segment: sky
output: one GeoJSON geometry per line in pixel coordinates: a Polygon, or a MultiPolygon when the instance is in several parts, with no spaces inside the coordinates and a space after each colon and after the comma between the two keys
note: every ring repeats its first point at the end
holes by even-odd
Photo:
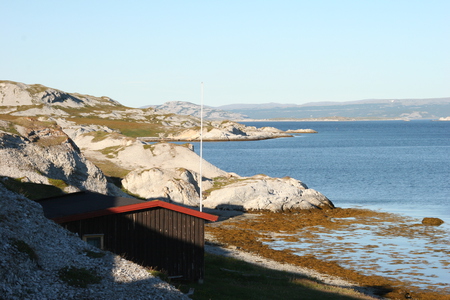
{"type": "Polygon", "coordinates": [[[450,97],[450,0],[361,0],[233,1],[192,1],[150,0],[106,1],[98,0],[56,1],[0,0],[0,79],[47,86],[68,92],[110,97],[129,107],[163,104],[168,101],[185,101],[201,104],[201,85],[202,81],[204,105],[215,106],[239,103],[249,104],[275,102],[300,104],[325,101],[350,101],[366,99],[394,99],[450,97]]]}

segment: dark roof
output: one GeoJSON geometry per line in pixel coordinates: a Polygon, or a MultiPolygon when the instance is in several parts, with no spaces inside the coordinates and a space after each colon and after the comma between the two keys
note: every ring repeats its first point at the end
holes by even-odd
{"type": "Polygon", "coordinates": [[[115,214],[134,211],[156,207],[159,207],[179,212],[196,217],[211,221],[215,221],[219,218],[213,215],[201,212],[181,206],[158,200],[149,201],[145,201],[132,198],[109,196],[87,191],[68,194],[60,196],[43,199],[36,201],[42,205],[46,217],[53,220],[58,223],[62,223],[72,221],[97,217],[105,215],[115,214]]]}

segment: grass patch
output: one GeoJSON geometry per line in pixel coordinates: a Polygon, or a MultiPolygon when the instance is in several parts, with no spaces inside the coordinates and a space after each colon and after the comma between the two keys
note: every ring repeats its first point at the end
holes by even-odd
{"type": "MultiPolygon", "coordinates": [[[[123,178],[130,172],[130,170],[122,168],[119,166],[107,160],[100,160],[90,157],[89,156],[89,160],[97,166],[103,173],[105,175],[112,178],[123,178]]],[[[120,179],[116,179],[116,181],[119,180],[120,179]]],[[[118,182],[114,183],[118,186],[116,183],[118,182]]]]}
{"type": "Polygon", "coordinates": [[[218,190],[226,186],[227,185],[240,181],[244,181],[246,179],[242,179],[235,177],[230,177],[220,176],[222,177],[217,177],[213,178],[213,186],[209,189],[203,192],[203,196],[206,197],[208,197],[213,191],[218,190]]]}
{"type": "Polygon", "coordinates": [[[81,118],[83,117],[77,117],[69,119],[79,124],[82,125],[89,125],[91,124],[105,126],[118,131],[124,135],[130,137],[158,137],[160,133],[168,133],[168,129],[161,125],[163,124],[152,122],[137,122],[132,120],[128,121],[121,120],[103,119],[91,117],[81,118]]]}
{"type": "Polygon", "coordinates": [[[28,245],[25,241],[17,239],[12,239],[12,244],[19,252],[24,253],[32,260],[35,261],[39,258],[38,257],[36,253],[32,247],[28,245]]]}
{"type": "Polygon", "coordinates": [[[119,146],[121,145],[117,146],[112,146],[104,148],[99,151],[101,153],[107,157],[109,158],[113,158],[117,157],[118,152],[123,149],[123,146],[119,146]]]}
{"type": "Polygon", "coordinates": [[[169,277],[167,272],[163,270],[152,269],[152,268],[148,270],[149,273],[156,277],[157,277],[166,282],[171,283],[171,279],[169,277]]]}
{"type": "Polygon", "coordinates": [[[22,182],[21,179],[14,179],[9,177],[0,181],[7,189],[14,192],[22,195],[28,198],[28,199],[35,200],[50,197],[62,195],[64,194],[63,190],[58,186],[32,183],[30,182],[22,182]]]}
{"type": "Polygon", "coordinates": [[[67,136],[61,135],[59,136],[54,136],[40,137],[36,142],[37,145],[45,148],[46,147],[54,146],[59,145],[68,140],[67,136]]]}
{"type": "Polygon", "coordinates": [[[61,190],[63,190],[69,186],[65,181],[58,179],[56,179],[48,178],[49,183],[53,186],[60,189],[61,190]]]}
{"type": "Polygon", "coordinates": [[[86,256],[90,257],[91,258],[101,258],[105,256],[105,253],[103,252],[97,252],[89,250],[85,250],[84,252],[86,256]]]}
{"type": "Polygon", "coordinates": [[[86,288],[88,284],[95,284],[100,283],[102,278],[98,276],[95,270],[91,270],[84,268],[69,267],[65,267],[59,271],[59,278],[70,286],[86,288]]]}
{"type": "Polygon", "coordinates": [[[339,299],[343,300],[358,299],[374,299],[355,291],[322,284],[316,281],[306,277],[297,276],[287,272],[272,270],[231,258],[206,253],[205,258],[205,274],[204,283],[200,284],[195,283],[189,284],[182,284],[178,286],[185,294],[189,289],[194,288],[194,294],[189,297],[192,299],[199,300],[216,299],[214,300],[239,299],[315,299],[319,300],[326,299],[339,299]]]}
{"type": "Polygon", "coordinates": [[[14,123],[15,123],[26,128],[32,129],[41,128],[57,128],[57,123],[54,121],[49,120],[47,121],[38,120],[38,118],[34,117],[19,117],[14,119],[14,123]]]}
{"type": "Polygon", "coordinates": [[[31,94],[29,95],[34,96],[49,89],[49,88],[40,84],[33,84],[28,86],[26,90],[31,94]]]}
{"type": "MultiPolygon", "coordinates": [[[[13,134],[20,135],[12,122],[8,121],[5,121],[5,125],[4,123],[2,127],[2,125],[0,122],[0,129],[11,134],[13,134]]],[[[0,115],[0,120],[5,120],[1,117],[4,115],[0,115]]]]}

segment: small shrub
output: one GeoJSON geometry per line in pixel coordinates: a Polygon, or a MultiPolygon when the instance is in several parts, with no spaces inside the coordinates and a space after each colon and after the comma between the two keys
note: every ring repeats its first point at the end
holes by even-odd
{"type": "Polygon", "coordinates": [[[19,252],[27,254],[30,259],[34,261],[35,261],[39,258],[38,257],[36,253],[32,247],[28,245],[25,241],[16,239],[12,239],[12,244],[19,252]]]}
{"type": "Polygon", "coordinates": [[[59,272],[59,278],[66,283],[71,286],[77,287],[81,287],[85,288],[89,284],[95,284],[100,283],[102,278],[98,276],[95,270],[90,270],[85,268],[69,267],[64,267],[59,272]]]}
{"type": "Polygon", "coordinates": [[[164,281],[170,283],[170,277],[168,275],[167,271],[163,270],[159,270],[151,268],[151,269],[148,270],[149,273],[154,276],[159,278],[164,281]]]}

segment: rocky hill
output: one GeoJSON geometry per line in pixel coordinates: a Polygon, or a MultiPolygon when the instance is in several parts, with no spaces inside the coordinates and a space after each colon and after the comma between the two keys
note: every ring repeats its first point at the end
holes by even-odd
{"type": "MultiPolygon", "coordinates": [[[[200,136],[200,119],[196,117],[171,113],[153,108],[146,108],[142,109],[126,107],[108,97],[98,97],[73,93],[68,93],[36,84],[30,85],[9,81],[0,81],[0,115],[7,115],[11,118],[23,116],[34,117],[50,117],[58,122],[62,127],[81,128],[86,131],[96,131],[100,129],[106,131],[114,131],[130,137],[139,137],[154,141],[160,140],[173,141],[191,141],[198,140],[200,136]]],[[[248,140],[286,137],[290,135],[274,128],[261,128],[249,127],[230,121],[205,121],[203,129],[203,140],[248,140]]]]}

